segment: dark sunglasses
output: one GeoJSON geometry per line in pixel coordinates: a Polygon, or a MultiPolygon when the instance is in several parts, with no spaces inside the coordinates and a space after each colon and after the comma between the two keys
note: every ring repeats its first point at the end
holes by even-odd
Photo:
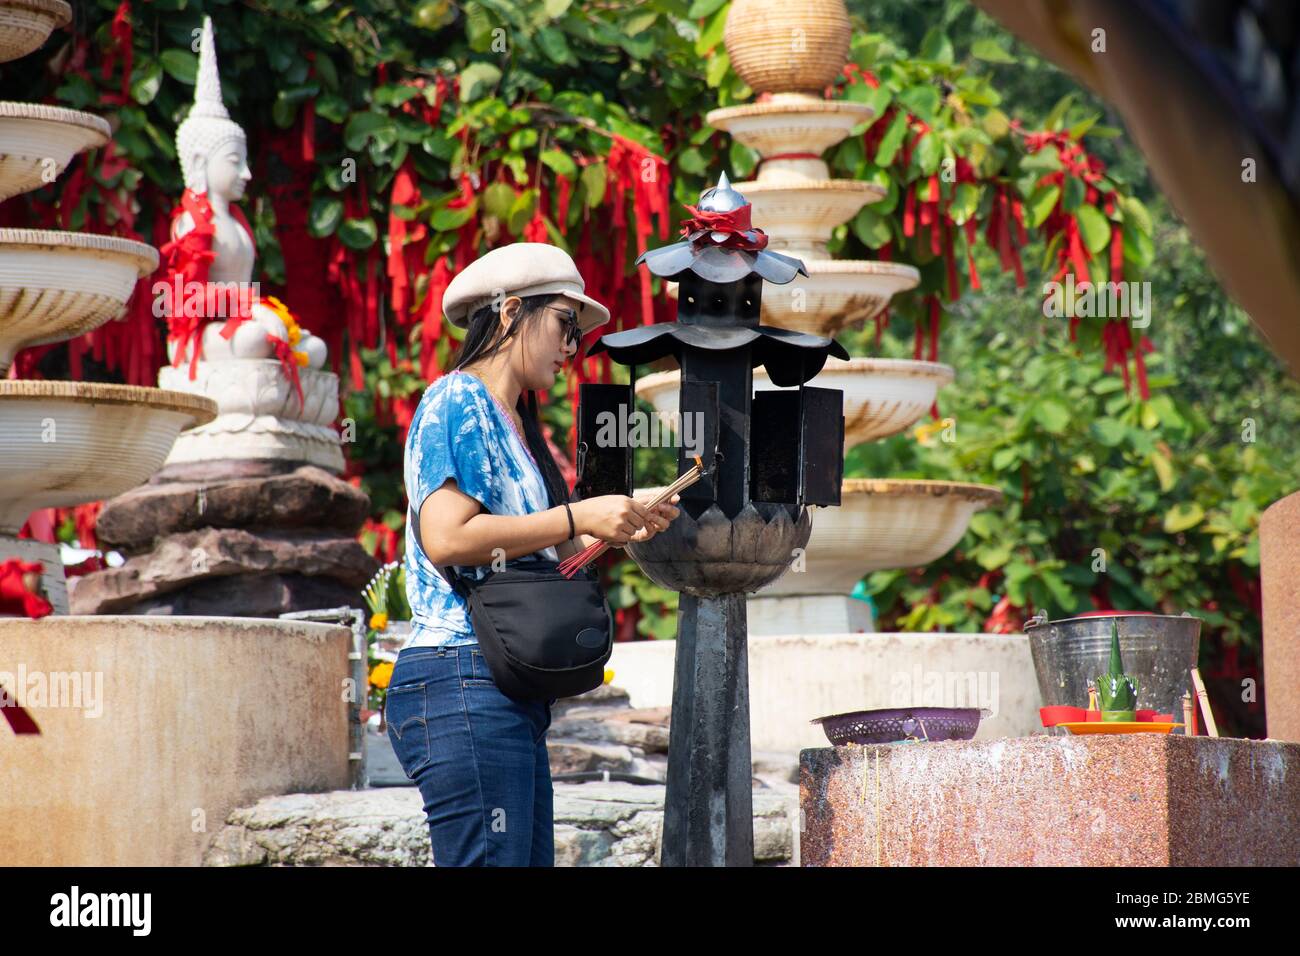
{"type": "Polygon", "coordinates": [[[568,320],[565,328],[565,340],[566,344],[573,343],[575,347],[580,343],[582,336],[581,328],[578,321],[578,316],[577,312],[571,309],[562,309],[555,307],[546,307],[550,311],[556,311],[567,316],[568,320]]]}

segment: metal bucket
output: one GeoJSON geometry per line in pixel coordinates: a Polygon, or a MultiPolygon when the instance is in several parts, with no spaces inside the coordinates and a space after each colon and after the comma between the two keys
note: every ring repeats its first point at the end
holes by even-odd
{"type": "Polygon", "coordinates": [[[1200,621],[1186,613],[1180,616],[1117,612],[1047,621],[1042,617],[1032,619],[1025,625],[1043,705],[1088,706],[1088,682],[1107,672],[1111,645],[1111,622],[1116,620],[1125,672],[1138,679],[1138,709],[1151,709],[1162,714],[1172,714],[1175,721],[1182,720],[1182,696],[1191,689],[1189,670],[1198,664],[1200,621]]]}

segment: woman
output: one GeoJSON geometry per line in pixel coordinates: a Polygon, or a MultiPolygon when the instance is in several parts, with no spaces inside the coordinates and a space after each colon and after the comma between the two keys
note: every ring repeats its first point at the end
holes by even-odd
{"type": "Polygon", "coordinates": [[[583,293],[584,283],[570,256],[556,246],[519,242],[490,251],[456,276],[446,290],[443,309],[449,321],[467,330],[456,366],[427,389],[411,421],[405,454],[405,480],[409,503],[406,544],[407,591],[413,614],[413,636],[398,656],[387,692],[385,715],[389,736],[403,769],[422,791],[435,865],[553,866],[552,788],[545,737],[554,701],[518,703],[498,691],[477,642],[465,603],[437,569],[452,564],[463,574],[478,577],[512,559],[535,553],[558,561],[600,539],[616,546],[649,539],[680,513],[669,503],[653,509],[635,499],[615,494],[574,502],[542,436],[533,390],[548,389],[584,334],[608,320],[609,311],[583,293]]]}

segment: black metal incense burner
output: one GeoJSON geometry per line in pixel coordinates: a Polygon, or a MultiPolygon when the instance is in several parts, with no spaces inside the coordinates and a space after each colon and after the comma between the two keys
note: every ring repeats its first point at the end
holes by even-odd
{"type": "Polygon", "coordinates": [[[679,283],[677,320],[604,335],[590,348],[632,368],[632,385],[581,385],[579,420],[580,486],[583,495],[632,494],[632,447],[598,439],[600,421],[635,410],[635,367],[672,355],[682,369],[679,410],[683,426],[692,415],[697,448],[680,447],[678,474],[688,470],[696,453],[702,458],[707,476],[681,492],[681,515],[648,543],[627,545],[626,551],[655,583],[680,592],[666,803],[661,861],[663,865],[753,865],[753,848],[745,593],[758,590],[783,575],[812,532],[808,505],[839,505],[843,465],[843,392],[805,385],[823,368],[827,355],[849,358],[835,340],[760,324],[762,281],[785,284],[806,271],[801,260],[765,250],[766,235],[749,226],[750,205],[722,174],[717,185],[703,193],[683,241],[645,253],[637,260],[654,274],[679,283]],[[752,370],[761,364],[777,389],[753,392],[752,370]]]}

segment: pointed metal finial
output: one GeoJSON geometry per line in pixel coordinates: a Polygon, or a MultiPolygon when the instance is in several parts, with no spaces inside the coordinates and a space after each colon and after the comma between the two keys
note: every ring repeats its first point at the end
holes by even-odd
{"type": "Polygon", "coordinates": [[[749,204],[744,196],[733,188],[724,169],[720,175],[717,185],[705,191],[696,207],[702,211],[715,212],[729,212],[749,204]]]}

